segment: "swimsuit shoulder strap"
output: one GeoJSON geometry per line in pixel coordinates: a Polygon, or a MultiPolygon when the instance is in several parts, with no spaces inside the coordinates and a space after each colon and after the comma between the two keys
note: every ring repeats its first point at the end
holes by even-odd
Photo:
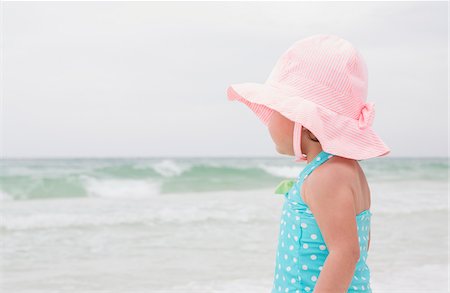
{"type": "Polygon", "coordinates": [[[313,170],[325,162],[329,159],[335,155],[328,153],[324,151],[321,151],[312,161],[305,166],[298,176],[299,183],[301,184],[309,175],[313,170]]]}

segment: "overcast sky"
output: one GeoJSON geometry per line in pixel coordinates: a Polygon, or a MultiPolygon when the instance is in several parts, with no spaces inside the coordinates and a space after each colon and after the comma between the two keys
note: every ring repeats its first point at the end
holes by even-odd
{"type": "Polygon", "coordinates": [[[267,129],[245,105],[227,100],[226,89],[230,83],[249,82],[264,82],[277,60],[286,49],[299,39],[318,33],[337,34],[353,43],[363,55],[368,66],[369,80],[368,100],[376,103],[376,113],[373,128],[391,149],[391,157],[416,156],[448,156],[448,2],[258,2],[4,2],[2,14],[2,74],[1,153],[3,157],[57,157],[230,156],[278,156],[267,129]]]}

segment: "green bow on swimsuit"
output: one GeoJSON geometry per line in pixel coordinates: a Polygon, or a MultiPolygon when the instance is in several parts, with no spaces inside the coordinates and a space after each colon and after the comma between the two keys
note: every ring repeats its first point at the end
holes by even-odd
{"type": "Polygon", "coordinates": [[[286,194],[292,187],[295,184],[296,180],[297,179],[286,179],[282,181],[281,181],[275,189],[275,194],[286,194]]]}

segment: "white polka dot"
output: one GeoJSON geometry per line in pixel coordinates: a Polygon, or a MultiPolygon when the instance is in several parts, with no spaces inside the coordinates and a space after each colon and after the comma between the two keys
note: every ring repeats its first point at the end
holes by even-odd
{"type": "Polygon", "coordinates": [[[284,230],[282,230],[281,233],[282,236],[284,234],[284,230]]]}
{"type": "Polygon", "coordinates": [[[294,246],[292,245],[290,245],[289,249],[292,250],[294,249],[294,246]]]}
{"type": "Polygon", "coordinates": [[[304,243],[303,246],[304,249],[307,249],[309,247],[307,243],[304,243]]]}
{"type": "Polygon", "coordinates": [[[305,287],[305,291],[309,292],[311,289],[310,287],[305,287]]]}
{"type": "Polygon", "coordinates": [[[365,290],[365,288],[362,284],[362,290],[365,290]]]}
{"type": "Polygon", "coordinates": [[[320,156],[315,159],[318,161],[320,161],[321,157],[320,159],[320,156]]]}
{"type": "Polygon", "coordinates": [[[322,270],[323,266],[319,266],[319,270],[322,270]]]}
{"type": "Polygon", "coordinates": [[[354,288],[352,289],[357,290],[357,287],[355,286],[352,287],[354,288]]]}
{"type": "Polygon", "coordinates": [[[364,277],[360,277],[364,280],[366,280],[366,278],[364,277]]]}
{"type": "Polygon", "coordinates": [[[331,158],[332,156],[333,155],[329,155],[328,158],[331,158]]]}
{"type": "Polygon", "coordinates": [[[311,234],[311,238],[313,239],[317,239],[317,235],[315,234],[311,234]]]}
{"type": "Polygon", "coordinates": [[[297,281],[293,278],[291,280],[292,285],[293,284],[297,281]]]}
{"type": "Polygon", "coordinates": [[[302,269],[305,270],[309,269],[308,268],[307,265],[302,265],[302,269]]]}
{"type": "Polygon", "coordinates": [[[317,279],[317,277],[313,275],[311,278],[311,280],[315,282],[317,279]]]}
{"type": "Polygon", "coordinates": [[[309,257],[313,260],[317,259],[317,256],[316,255],[312,255],[309,257]]]}
{"type": "Polygon", "coordinates": [[[289,288],[287,288],[286,287],[285,292],[288,292],[289,290],[289,288]]]}
{"type": "Polygon", "coordinates": [[[296,226],[294,224],[293,226],[292,224],[292,228],[294,231],[296,226]]]}
{"type": "Polygon", "coordinates": [[[281,286],[279,286],[278,289],[278,291],[281,291],[281,286]]]}
{"type": "Polygon", "coordinates": [[[286,271],[288,271],[288,273],[291,269],[291,267],[289,265],[287,268],[286,266],[286,271]]]}
{"type": "Polygon", "coordinates": [[[291,214],[288,212],[287,214],[289,218],[291,214]]]}
{"type": "Polygon", "coordinates": [[[288,255],[286,254],[285,253],[284,257],[287,261],[288,258],[288,255]]]}
{"type": "Polygon", "coordinates": [[[279,270],[281,268],[281,264],[279,264],[278,266],[279,270]]]}
{"type": "Polygon", "coordinates": [[[297,241],[298,241],[298,237],[296,236],[294,236],[294,240],[297,241]]]}
{"type": "Polygon", "coordinates": [[[319,249],[321,250],[325,250],[326,248],[326,246],[324,245],[319,245],[319,249]]]}
{"type": "Polygon", "coordinates": [[[290,238],[291,237],[289,232],[288,234],[288,238],[290,238]]]}
{"type": "Polygon", "coordinates": [[[294,257],[293,260],[294,264],[295,263],[297,262],[297,258],[294,257]]]}
{"type": "Polygon", "coordinates": [[[276,277],[277,280],[279,276],[277,272],[276,277]]]}
{"type": "Polygon", "coordinates": [[[305,223],[301,223],[301,227],[304,228],[308,227],[307,226],[307,224],[305,223]]]}
{"type": "Polygon", "coordinates": [[[300,218],[299,216],[296,216],[296,219],[297,221],[301,219],[300,218]]]}

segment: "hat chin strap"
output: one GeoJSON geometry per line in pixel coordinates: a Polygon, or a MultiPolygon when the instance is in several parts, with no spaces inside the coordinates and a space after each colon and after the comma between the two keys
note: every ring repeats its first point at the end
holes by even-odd
{"type": "Polygon", "coordinates": [[[301,142],[302,126],[300,123],[296,122],[295,122],[293,134],[293,147],[294,149],[295,157],[294,161],[297,162],[307,161],[306,155],[302,153],[301,146],[301,142]]]}

